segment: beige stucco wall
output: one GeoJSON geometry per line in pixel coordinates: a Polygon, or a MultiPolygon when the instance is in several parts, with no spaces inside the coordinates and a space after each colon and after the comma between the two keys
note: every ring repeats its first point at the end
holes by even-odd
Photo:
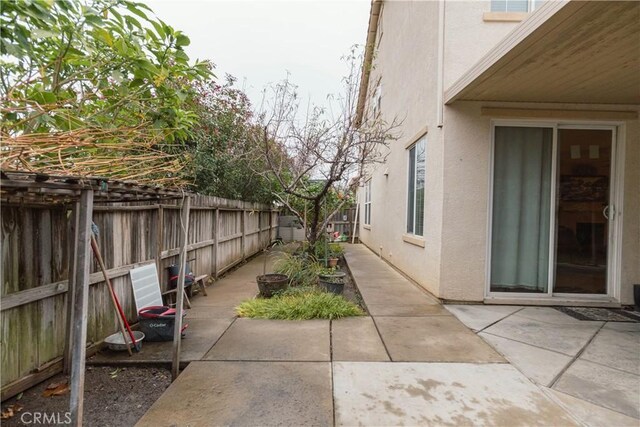
{"type": "MultiPolygon", "coordinates": [[[[371,229],[360,227],[361,241],[392,263],[432,293],[438,294],[442,201],[441,172],[442,157],[441,133],[436,126],[436,99],[437,81],[429,76],[437,75],[437,46],[438,2],[388,2],[384,4],[379,26],[379,43],[370,80],[372,88],[381,78],[382,91],[381,112],[384,119],[390,122],[395,118],[403,122],[396,132],[398,139],[392,142],[386,162],[369,171],[372,176],[372,210],[371,229]],[[408,156],[405,145],[416,136],[425,126],[429,127],[426,148],[427,161],[424,248],[405,242],[402,237],[406,229],[407,170],[408,156]]],[[[364,201],[364,191],[359,191],[360,203],[364,201]]]]}
{"type": "MultiPolygon", "coordinates": [[[[378,29],[378,41],[370,83],[370,91],[380,80],[382,87],[381,111],[384,118],[390,122],[394,117],[403,121],[398,130],[399,139],[391,144],[386,163],[370,170],[372,178],[372,227],[359,227],[361,241],[416,281],[435,295],[440,295],[440,271],[442,242],[443,198],[443,130],[437,126],[438,80],[439,3],[435,1],[389,1],[384,3],[378,29]],[[407,185],[408,156],[405,145],[414,138],[427,127],[426,179],[424,249],[403,240],[406,229],[407,185]]],[[[453,82],[506,34],[512,29],[515,23],[488,23],[483,21],[483,12],[490,10],[490,1],[447,1],[445,8],[445,43],[444,82],[453,82]]],[[[359,191],[359,201],[364,203],[364,191],[359,191]]]]}
{"type": "Polygon", "coordinates": [[[492,48],[519,24],[518,22],[484,22],[483,17],[484,13],[491,10],[491,1],[468,1],[446,0],[445,7],[444,82],[444,89],[448,88],[475,64],[492,48]]]}
{"type": "MultiPolygon", "coordinates": [[[[444,191],[441,279],[439,296],[447,300],[482,301],[485,296],[487,269],[487,253],[488,239],[491,142],[491,117],[481,115],[482,102],[458,102],[445,108],[444,175],[443,179],[444,191]]],[[[624,202],[621,218],[623,225],[621,246],[622,250],[620,286],[620,303],[633,304],[632,284],[640,282],[640,122],[636,120],[623,121],[625,126],[618,127],[625,141],[624,164],[624,202]]],[[[604,108],[616,110],[616,106],[520,104],[490,104],[500,107],[598,110],[604,108]]],[[[575,119],[563,120],[563,123],[593,123],[594,120],[581,120],[578,115],[575,119]]],[[[603,120],[598,123],[618,124],[618,120],[603,120]]],[[[629,106],[619,106],[619,110],[628,110],[629,106]]]]}
{"type": "Polygon", "coordinates": [[[621,303],[626,304],[633,304],[633,284],[640,284],[640,120],[627,122],[625,135],[624,204],[622,214],[623,227],[622,234],[621,303]]]}
{"type": "MultiPolygon", "coordinates": [[[[378,31],[379,40],[370,81],[371,87],[380,81],[382,85],[381,115],[387,120],[400,119],[402,123],[398,130],[399,139],[391,143],[386,163],[369,170],[372,181],[372,227],[359,227],[361,241],[435,295],[448,300],[481,301],[485,298],[491,133],[491,117],[481,116],[481,103],[459,102],[444,108],[444,128],[438,128],[437,108],[438,104],[437,66],[438,62],[438,1],[404,2],[393,1],[384,3],[378,31]],[[424,127],[428,128],[427,147],[424,248],[405,242],[408,155],[405,147],[424,127]]],[[[511,22],[483,22],[483,13],[490,10],[490,1],[445,1],[444,89],[454,82],[518,24],[511,22]]],[[[622,247],[621,300],[624,304],[632,303],[632,284],[640,281],[640,123],[635,119],[625,125],[626,149],[622,247]]],[[[522,104],[485,104],[485,105],[518,108],[617,109],[609,106],[522,104]]],[[[359,191],[359,200],[363,208],[364,191],[359,191]]]]}

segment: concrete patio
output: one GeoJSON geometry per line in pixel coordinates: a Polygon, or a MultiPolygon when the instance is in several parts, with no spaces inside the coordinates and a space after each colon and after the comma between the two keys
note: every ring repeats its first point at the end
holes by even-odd
{"type": "MultiPolygon", "coordinates": [[[[207,339],[208,347],[196,357],[139,422],[139,426],[190,425],[505,425],[638,425],[628,394],[620,401],[620,384],[629,387],[638,374],[630,371],[633,359],[602,364],[611,342],[617,342],[615,333],[632,339],[639,334],[616,325],[584,325],[560,317],[549,319],[545,311],[515,307],[499,307],[494,311],[482,311],[480,306],[444,307],[361,245],[346,245],[346,259],[371,316],[338,320],[281,321],[224,318],[240,300],[255,294],[254,276],[261,261],[256,259],[225,277],[224,292],[214,293],[222,281],[211,288],[208,297],[194,299],[199,319],[228,321],[228,327],[207,339]],[[617,377],[608,377],[609,383],[600,380],[600,387],[608,387],[617,405],[573,392],[586,376],[584,362],[629,375],[625,383],[615,383],[617,377]],[[546,371],[531,375],[511,360],[518,351],[506,351],[500,340],[508,340],[510,346],[527,345],[537,350],[553,353],[552,362],[546,371]],[[562,326],[559,340],[552,333],[531,335],[524,329],[530,323],[539,329],[553,321],[562,326]]],[[[636,341],[630,339],[629,351],[633,352],[636,341]]],[[[587,370],[596,377],[605,371],[587,370]]],[[[536,361],[522,358],[534,367],[536,361]]],[[[590,391],[583,386],[582,394],[590,391]]]]}
{"type": "MultiPolygon", "coordinates": [[[[550,395],[574,406],[576,397],[597,406],[590,409],[591,413],[602,407],[636,419],[636,425],[640,424],[640,375],[640,323],[588,321],[578,320],[550,307],[489,306],[477,305],[447,305],[446,308],[497,350],[516,368],[550,395]]],[[[621,423],[630,423],[634,420],[618,417],[621,423]]]]}

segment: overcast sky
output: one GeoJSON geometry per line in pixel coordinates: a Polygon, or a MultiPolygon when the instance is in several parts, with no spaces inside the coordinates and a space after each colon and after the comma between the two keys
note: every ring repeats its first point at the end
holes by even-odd
{"type": "Polygon", "coordinates": [[[310,97],[315,104],[325,105],[325,95],[338,93],[346,68],[340,57],[347,54],[352,45],[365,43],[370,0],[329,1],[323,0],[258,0],[254,1],[186,0],[145,0],[160,19],[189,36],[192,44],[186,48],[190,58],[209,59],[216,63],[218,77],[222,78],[226,72],[238,78],[238,87],[243,87],[254,104],[260,103],[262,89],[266,84],[284,79],[288,70],[291,74],[291,80],[300,87],[300,95],[310,97]]]}

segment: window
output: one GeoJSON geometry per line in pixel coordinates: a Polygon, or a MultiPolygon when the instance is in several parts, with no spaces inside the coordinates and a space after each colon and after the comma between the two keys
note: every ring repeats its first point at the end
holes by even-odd
{"type": "Polygon", "coordinates": [[[373,118],[377,118],[380,114],[381,104],[382,90],[381,85],[379,82],[375,90],[373,95],[372,102],[373,107],[372,108],[373,118]]]}
{"type": "Polygon", "coordinates": [[[423,236],[424,226],[424,208],[425,186],[425,156],[426,136],[422,136],[416,143],[409,147],[409,168],[407,216],[407,233],[413,234],[419,236],[423,236]]]}
{"type": "Polygon", "coordinates": [[[366,225],[370,225],[371,223],[371,179],[366,182],[365,187],[365,191],[364,214],[364,224],[366,225]]]}
{"type": "Polygon", "coordinates": [[[491,12],[531,12],[540,7],[544,0],[491,0],[491,12]]]}

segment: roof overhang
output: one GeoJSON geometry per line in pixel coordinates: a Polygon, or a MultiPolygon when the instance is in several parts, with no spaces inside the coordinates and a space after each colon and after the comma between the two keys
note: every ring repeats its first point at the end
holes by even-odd
{"type": "Polygon", "coordinates": [[[456,101],[542,102],[550,103],[640,104],[640,1],[548,1],[518,26],[445,92],[445,103],[450,104],[456,101]]]}
{"type": "Polygon", "coordinates": [[[372,0],[371,4],[369,20],[363,62],[361,73],[361,77],[358,92],[358,99],[356,109],[356,116],[355,123],[358,128],[362,123],[363,116],[368,90],[370,73],[372,65],[378,26],[378,22],[381,10],[383,0],[372,0]]]}

